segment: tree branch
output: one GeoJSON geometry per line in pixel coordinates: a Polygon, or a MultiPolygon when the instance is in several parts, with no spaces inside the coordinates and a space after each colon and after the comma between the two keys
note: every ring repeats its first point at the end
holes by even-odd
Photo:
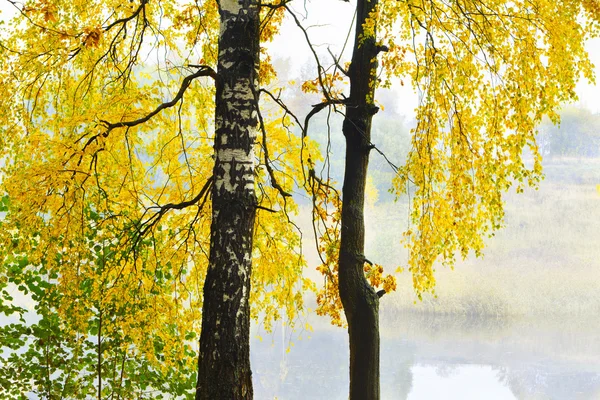
{"type": "Polygon", "coordinates": [[[109,25],[103,28],[105,30],[103,31],[108,31],[117,25],[121,24],[125,24],[135,18],[142,12],[149,0],[141,0],[139,7],[128,17],[125,17],[117,20],[113,22],[109,25]]]}
{"type": "Polygon", "coordinates": [[[349,76],[347,70],[342,67],[339,63],[339,59],[335,57],[335,56],[331,51],[329,47],[327,49],[330,55],[331,55],[336,66],[345,76],[349,76]]]}
{"type": "Polygon", "coordinates": [[[306,29],[302,25],[300,21],[293,11],[286,5],[283,6],[290,15],[291,15],[299,29],[301,30],[303,34],[317,65],[318,79],[323,94],[327,101],[331,100],[330,96],[325,85],[323,78],[323,73],[325,70],[321,64],[318,56],[311,42],[306,29]]]}
{"type": "Polygon", "coordinates": [[[171,101],[163,103],[145,116],[135,120],[112,123],[102,120],[99,121],[106,126],[106,130],[102,133],[97,134],[89,138],[83,148],[84,151],[91,143],[97,140],[100,136],[107,137],[111,131],[117,128],[124,127],[130,128],[146,122],[163,110],[174,106],[182,99],[187,89],[193,80],[199,77],[207,76],[216,80],[218,79],[217,74],[211,67],[202,65],[198,66],[194,65],[190,67],[198,68],[198,71],[184,78],[177,94],[171,101]]]}
{"type": "Polygon", "coordinates": [[[162,206],[156,206],[148,207],[147,209],[141,217],[139,225],[136,227],[133,239],[133,244],[132,248],[134,248],[139,242],[160,220],[169,210],[181,210],[198,203],[203,199],[200,209],[203,206],[205,201],[210,192],[210,189],[214,181],[214,177],[212,175],[206,182],[198,194],[192,199],[178,203],[169,203],[162,206]],[[155,208],[157,212],[151,216],[145,221],[141,222],[146,214],[147,213],[155,208]]]}
{"type": "Polygon", "coordinates": [[[303,139],[307,135],[308,131],[308,125],[311,118],[326,107],[337,104],[344,105],[348,105],[348,99],[331,99],[326,101],[312,106],[312,110],[308,113],[305,119],[303,131],[303,139]]]}
{"type": "Polygon", "coordinates": [[[283,7],[284,7],[292,0],[283,0],[285,1],[280,1],[278,4],[260,3],[260,7],[263,7],[271,9],[277,9],[283,7]]]}
{"type": "Polygon", "coordinates": [[[280,193],[283,198],[293,196],[287,192],[280,186],[275,177],[273,169],[270,162],[267,144],[267,135],[262,114],[260,111],[259,102],[260,91],[257,92],[254,87],[251,86],[253,92],[254,98],[255,108],[257,112],[259,119],[259,123],[262,134],[262,142],[264,153],[265,162],[265,166],[268,172],[271,181],[271,185],[280,193]]]}
{"type": "Polygon", "coordinates": [[[272,213],[277,213],[277,211],[270,208],[265,207],[257,204],[256,206],[255,204],[255,208],[258,209],[264,210],[272,213]]]}

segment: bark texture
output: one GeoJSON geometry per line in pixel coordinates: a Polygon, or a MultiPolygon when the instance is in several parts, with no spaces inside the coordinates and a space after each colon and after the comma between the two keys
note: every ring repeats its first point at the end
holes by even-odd
{"type": "Polygon", "coordinates": [[[220,0],[219,8],[221,22],[216,89],[214,182],[212,192],[212,215],[209,265],[204,287],[204,297],[196,400],[241,399],[252,399],[253,395],[249,353],[249,302],[252,243],[255,215],[256,196],[254,190],[255,149],[258,123],[253,94],[258,81],[259,43],[259,7],[255,0],[220,0]]]}
{"type": "Polygon", "coordinates": [[[379,373],[380,364],[379,355],[380,348],[379,335],[379,297],[364,276],[364,207],[365,189],[371,142],[371,125],[373,116],[378,110],[373,101],[375,88],[377,64],[376,59],[379,50],[373,37],[364,37],[363,25],[369,14],[377,5],[377,0],[358,0],[355,39],[352,59],[348,72],[351,87],[343,128],[346,144],[345,172],[342,194],[341,238],[339,262],[339,284],[340,294],[348,324],[350,351],[350,400],[378,400],[380,396],[379,373]]]}

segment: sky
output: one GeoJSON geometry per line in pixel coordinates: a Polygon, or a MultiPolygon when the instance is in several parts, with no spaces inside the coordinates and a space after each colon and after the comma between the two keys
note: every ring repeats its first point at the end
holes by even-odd
{"type": "MultiPolygon", "coordinates": [[[[326,53],[328,48],[337,56],[341,51],[349,31],[354,12],[353,3],[339,0],[301,0],[291,3],[291,7],[308,31],[311,41],[316,47],[319,53],[326,53]]],[[[281,34],[268,46],[271,54],[280,58],[289,59],[293,70],[290,75],[298,75],[302,67],[312,58],[302,32],[290,17],[283,24],[281,34]]],[[[600,113],[600,91],[597,86],[582,80],[577,85],[577,92],[579,99],[578,105],[589,109],[593,112],[600,113]]],[[[394,105],[399,113],[405,115],[410,119],[417,104],[417,96],[411,88],[407,85],[396,92],[402,100],[401,104],[394,105]]],[[[596,74],[600,82],[600,37],[588,42],[586,47],[595,66],[596,74]]],[[[0,21],[4,21],[15,14],[15,10],[8,0],[0,0],[0,21]]],[[[350,44],[345,47],[344,58],[349,59],[352,49],[350,44]]],[[[324,62],[331,62],[327,57],[324,62]]]]}
{"type": "MultiPolygon", "coordinates": [[[[585,107],[596,113],[600,113],[600,88],[596,85],[595,85],[582,81],[576,86],[580,104],[585,107]]],[[[596,76],[596,80],[600,85],[600,37],[588,42],[586,47],[590,55],[591,60],[595,66],[596,76]]]]}
{"type": "MultiPolygon", "coordinates": [[[[292,2],[292,8],[297,14],[308,31],[311,41],[321,53],[325,53],[329,47],[337,57],[345,40],[354,11],[353,4],[345,1],[331,0],[329,1],[308,1],[292,2]]],[[[312,57],[302,33],[293,20],[289,19],[284,22],[281,35],[274,40],[269,46],[272,54],[292,60],[292,64],[299,67],[307,62],[312,57]]],[[[578,84],[576,89],[579,99],[577,105],[584,107],[596,113],[600,113],[600,91],[597,86],[589,83],[582,79],[578,84]]],[[[397,92],[402,101],[399,113],[411,118],[418,101],[417,96],[410,87],[406,86],[397,92]]],[[[600,37],[586,43],[586,48],[594,65],[598,82],[600,83],[600,37]]],[[[344,59],[349,60],[352,50],[351,46],[347,46],[344,53],[344,59]]],[[[325,61],[331,61],[329,56],[325,61]]]]}

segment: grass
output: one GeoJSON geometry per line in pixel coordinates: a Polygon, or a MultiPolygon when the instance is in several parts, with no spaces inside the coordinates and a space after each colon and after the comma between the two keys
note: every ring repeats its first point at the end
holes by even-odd
{"type": "MultiPolygon", "coordinates": [[[[488,241],[484,257],[479,259],[472,257],[465,261],[458,262],[454,272],[440,266],[437,270],[437,299],[428,294],[421,303],[413,293],[410,274],[405,272],[399,276],[397,292],[385,297],[382,303],[382,315],[402,313],[429,313],[433,314],[498,317],[536,315],[548,316],[559,315],[583,316],[600,314],[600,195],[595,188],[600,181],[600,160],[562,160],[554,161],[546,166],[546,178],[538,191],[531,189],[520,195],[508,194],[506,206],[506,226],[488,241]]],[[[406,224],[406,206],[395,205],[400,209],[393,213],[390,205],[381,205],[373,214],[368,222],[369,229],[367,251],[368,257],[384,259],[384,264],[401,265],[406,259],[406,251],[397,243],[399,232],[406,224]]]]}
{"type": "MultiPolygon", "coordinates": [[[[458,261],[454,271],[438,266],[436,274],[437,279],[436,298],[425,294],[422,301],[417,300],[413,290],[411,274],[406,271],[398,275],[398,291],[384,296],[381,303],[382,319],[408,313],[415,314],[477,316],[505,319],[510,317],[531,316],[554,317],[600,315],[600,194],[595,187],[600,181],[600,159],[555,159],[545,165],[546,178],[540,185],[539,190],[529,189],[522,194],[509,193],[506,198],[506,210],[505,227],[488,239],[483,259],[471,256],[465,261],[458,261]]],[[[407,203],[386,201],[366,210],[366,258],[384,266],[390,271],[406,264],[408,253],[399,240],[408,223],[407,203]]],[[[320,284],[324,278],[313,268],[320,264],[315,248],[308,207],[303,207],[299,221],[304,234],[304,253],[310,265],[305,275],[320,284]]]]}

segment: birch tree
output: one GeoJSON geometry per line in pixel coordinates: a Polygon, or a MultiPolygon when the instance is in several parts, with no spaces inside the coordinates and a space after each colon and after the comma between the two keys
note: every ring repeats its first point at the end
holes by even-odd
{"type": "Polygon", "coordinates": [[[255,193],[255,158],[258,122],[255,95],[258,86],[259,42],[259,4],[255,1],[222,0],[219,5],[220,23],[216,94],[215,131],[215,164],[213,174],[211,238],[209,265],[204,285],[204,300],[196,399],[253,399],[249,347],[250,315],[249,309],[250,281],[252,262],[252,239],[257,201],[255,193]]]}
{"type": "Polygon", "coordinates": [[[104,1],[50,1],[10,2],[18,16],[7,24],[0,43],[0,87],[3,211],[0,289],[15,287],[24,295],[35,294],[36,312],[43,319],[37,324],[27,324],[25,309],[13,306],[5,289],[1,311],[21,318],[21,324],[3,326],[3,334],[22,338],[9,341],[12,351],[3,362],[9,372],[33,366],[31,374],[10,373],[4,382],[47,398],[159,397],[184,393],[201,398],[253,398],[249,359],[249,319],[260,319],[267,329],[280,317],[293,324],[303,309],[302,291],[312,286],[303,280],[299,233],[288,222],[297,209],[289,194],[302,171],[297,153],[302,141],[289,135],[283,115],[259,117],[258,110],[259,82],[266,84],[275,76],[265,54],[259,53],[259,43],[273,37],[283,13],[258,2],[188,2],[142,0],[138,2],[104,1]],[[195,345],[200,331],[200,359],[195,345]],[[189,384],[198,369],[197,382],[189,384]]]}

